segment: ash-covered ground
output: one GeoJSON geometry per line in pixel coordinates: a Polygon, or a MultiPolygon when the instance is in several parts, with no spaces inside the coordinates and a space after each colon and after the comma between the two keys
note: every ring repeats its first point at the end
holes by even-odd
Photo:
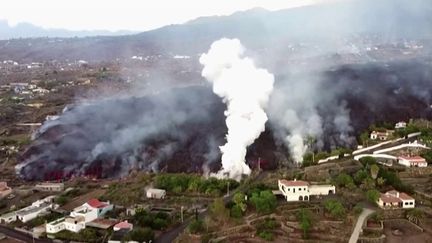
{"type": "MultiPolygon", "coordinates": [[[[142,97],[136,97],[105,99],[97,102],[76,104],[66,109],[59,119],[45,123],[35,135],[32,143],[19,158],[21,162],[17,167],[17,174],[25,180],[49,180],[76,176],[113,177],[127,176],[132,170],[140,170],[174,172],[200,172],[217,171],[220,167],[220,155],[219,147],[225,143],[224,137],[227,131],[224,113],[225,105],[212,91],[210,86],[191,86],[187,87],[167,89],[159,93],[142,97]]],[[[290,127],[284,127],[284,122],[293,122],[292,113],[296,114],[297,122],[320,121],[315,124],[310,124],[297,133],[304,135],[312,134],[318,137],[314,149],[328,149],[338,146],[356,146],[356,136],[372,123],[378,121],[395,122],[416,117],[432,118],[432,70],[430,62],[403,62],[405,63],[348,65],[323,72],[319,79],[311,88],[302,86],[309,81],[294,75],[276,75],[275,89],[268,108],[269,120],[266,125],[266,130],[248,149],[246,160],[253,168],[260,157],[263,167],[275,168],[282,154],[290,161],[293,156],[291,147],[283,138],[297,131],[290,127]],[[322,129],[315,134],[308,130],[315,127],[322,129]],[[315,119],[309,119],[312,115],[315,119]]]]}

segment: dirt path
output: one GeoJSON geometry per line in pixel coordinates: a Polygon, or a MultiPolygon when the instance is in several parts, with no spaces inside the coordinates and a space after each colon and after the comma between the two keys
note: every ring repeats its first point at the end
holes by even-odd
{"type": "Polygon", "coordinates": [[[355,243],[357,242],[361,231],[362,231],[362,227],[366,218],[370,215],[375,212],[374,210],[366,208],[363,208],[363,210],[358,219],[352,234],[350,238],[349,243],[355,243]]]}

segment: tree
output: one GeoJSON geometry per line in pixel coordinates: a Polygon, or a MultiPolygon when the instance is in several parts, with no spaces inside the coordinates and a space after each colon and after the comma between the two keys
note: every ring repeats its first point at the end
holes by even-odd
{"type": "Polygon", "coordinates": [[[231,208],[230,212],[230,216],[234,218],[241,218],[243,216],[243,212],[240,206],[236,205],[235,205],[231,208]]]}
{"type": "Polygon", "coordinates": [[[277,205],[277,200],[274,194],[269,190],[265,190],[258,193],[253,193],[252,196],[250,200],[254,206],[258,213],[266,214],[271,213],[274,211],[277,205]]]}
{"type": "Polygon", "coordinates": [[[360,135],[360,139],[363,146],[368,146],[369,136],[369,132],[367,131],[365,132],[364,132],[360,135]]]}
{"type": "Polygon", "coordinates": [[[224,221],[224,220],[228,219],[229,215],[229,211],[225,206],[224,201],[220,198],[218,198],[211,204],[210,209],[210,213],[212,217],[213,218],[215,219],[224,221]]]}
{"type": "Polygon", "coordinates": [[[359,185],[363,182],[364,178],[365,180],[368,176],[368,173],[364,170],[360,170],[356,172],[354,176],[354,180],[358,186],[359,185]]]}
{"type": "Polygon", "coordinates": [[[338,175],[335,180],[336,185],[342,187],[346,187],[351,184],[354,184],[353,180],[351,176],[345,173],[342,173],[338,175]]]}
{"type": "Polygon", "coordinates": [[[205,226],[203,221],[199,219],[198,220],[194,220],[194,221],[190,223],[188,228],[189,228],[190,233],[194,234],[201,233],[205,231],[205,226]]]}
{"type": "Polygon", "coordinates": [[[233,201],[239,208],[240,206],[240,208],[242,212],[246,211],[247,207],[245,198],[245,194],[241,192],[237,192],[233,197],[233,201]]]}
{"type": "Polygon", "coordinates": [[[365,190],[374,189],[375,187],[375,181],[370,177],[368,177],[364,179],[360,187],[365,190]]]}
{"type": "Polygon", "coordinates": [[[344,217],[346,213],[346,211],[343,205],[338,200],[334,199],[329,199],[324,202],[324,206],[327,212],[328,212],[335,218],[340,219],[344,217]]]}
{"type": "Polygon", "coordinates": [[[410,209],[410,210],[406,212],[406,217],[409,221],[418,225],[420,220],[420,219],[424,217],[424,215],[422,211],[416,208],[412,209],[410,209]]]}
{"type": "Polygon", "coordinates": [[[377,185],[379,186],[383,186],[385,183],[385,179],[381,177],[378,177],[377,180],[377,185]]]}
{"type": "Polygon", "coordinates": [[[359,161],[366,167],[368,167],[377,163],[376,159],[375,158],[370,156],[365,156],[367,157],[360,158],[359,161]]]}
{"type": "Polygon", "coordinates": [[[309,231],[312,226],[312,212],[308,209],[306,209],[302,208],[297,214],[297,220],[298,220],[300,224],[300,228],[303,230],[303,238],[307,238],[308,237],[308,233],[309,231]]]}
{"type": "Polygon", "coordinates": [[[131,241],[129,240],[140,242],[147,242],[154,241],[154,232],[149,228],[135,228],[125,236],[124,241],[131,241]]]}
{"type": "Polygon", "coordinates": [[[374,189],[373,189],[366,191],[366,198],[368,201],[373,203],[376,204],[380,196],[380,192],[374,189]]]}
{"type": "Polygon", "coordinates": [[[371,176],[374,180],[377,178],[379,172],[379,168],[376,164],[372,164],[370,168],[371,176]]]}
{"type": "Polygon", "coordinates": [[[426,159],[426,160],[430,165],[432,162],[432,150],[428,150],[428,151],[422,154],[422,157],[426,159]]]}

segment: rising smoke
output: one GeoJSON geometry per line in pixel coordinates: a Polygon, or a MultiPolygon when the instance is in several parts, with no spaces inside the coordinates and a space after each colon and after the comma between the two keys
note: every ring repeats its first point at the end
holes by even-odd
{"type": "Polygon", "coordinates": [[[251,171],[245,162],[245,158],[248,146],[252,144],[265,129],[265,124],[268,118],[264,110],[267,106],[270,95],[273,89],[274,76],[264,69],[256,68],[254,62],[249,58],[244,56],[245,50],[238,39],[221,39],[212,44],[209,51],[201,56],[200,62],[204,67],[202,72],[202,76],[212,83],[214,93],[221,97],[227,106],[225,113],[228,132],[226,136],[226,144],[220,147],[222,155],[222,169],[218,172],[217,176],[226,176],[239,180],[243,174],[249,175],[251,171]]]}

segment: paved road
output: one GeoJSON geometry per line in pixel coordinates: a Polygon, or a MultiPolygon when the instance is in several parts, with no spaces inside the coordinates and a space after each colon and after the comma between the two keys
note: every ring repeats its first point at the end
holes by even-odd
{"type": "Polygon", "coordinates": [[[52,241],[48,239],[37,239],[35,238],[33,242],[33,237],[30,235],[16,230],[2,225],[0,225],[0,233],[2,233],[6,235],[7,237],[19,240],[25,242],[33,243],[31,242],[40,243],[52,243],[52,241]]]}
{"type": "Polygon", "coordinates": [[[359,216],[352,234],[349,240],[349,243],[355,243],[357,242],[361,231],[362,231],[362,227],[366,218],[370,215],[376,211],[368,208],[363,208],[363,210],[361,214],[359,216]]]}
{"type": "MultiPolygon", "coordinates": [[[[195,217],[191,217],[186,220],[181,224],[174,228],[168,231],[163,233],[160,237],[155,240],[155,243],[163,243],[174,242],[174,241],[187,227],[193,219],[195,217]]],[[[247,192],[245,191],[249,188],[247,187],[241,187],[231,192],[232,193],[228,196],[223,198],[225,203],[229,202],[232,198],[234,194],[238,191],[247,192]]],[[[257,181],[263,179],[267,173],[262,171],[258,174],[254,180],[255,181],[257,181]]],[[[201,212],[198,215],[199,218],[203,218],[208,214],[208,210],[206,209],[201,212]]]]}

